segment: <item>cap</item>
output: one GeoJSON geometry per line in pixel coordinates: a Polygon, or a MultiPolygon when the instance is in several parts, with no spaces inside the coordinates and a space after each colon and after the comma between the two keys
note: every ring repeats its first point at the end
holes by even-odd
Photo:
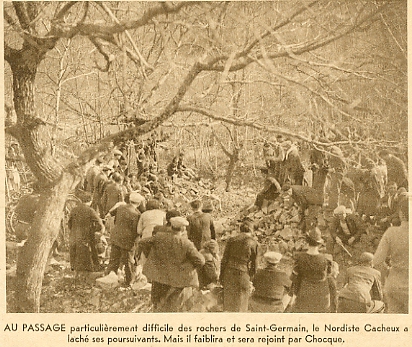
{"type": "Polygon", "coordinates": [[[145,200],[145,198],[143,196],[136,192],[131,192],[129,197],[129,201],[132,203],[139,203],[139,204],[145,200]]]}
{"type": "Polygon", "coordinates": [[[321,232],[318,228],[313,228],[315,229],[310,230],[308,234],[307,233],[307,237],[313,241],[314,241],[320,244],[324,243],[321,232]]]}
{"type": "Polygon", "coordinates": [[[104,171],[111,171],[112,169],[113,168],[109,165],[104,165],[102,169],[104,171]]]}
{"type": "Polygon", "coordinates": [[[188,226],[189,224],[189,223],[184,217],[178,216],[179,217],[174,217],[170,219],[171,226],[176,229],[181,228],[184,226],[188,226]]]}
{"type": "Polygon", "coordinates": [[[362,263],[369,263],[373,261],[374,255],[371,253],[367,252],[363,252],[360,256],[359,258],[359,262],[362,263]]]}
{"type": "Polygon", "coordinates": [[[263,256],[266,261],[271,264],[275,264],[279,263],[282,257],[282,255],[281,253],[270,251],[272,252],[266,252],[263,256]]]}
{"type": "Polygon", "coordinates": [[[123,155],[123,154],[119,149],[118,151],[117,149],[113,151],[113,155],[123,155]]]}

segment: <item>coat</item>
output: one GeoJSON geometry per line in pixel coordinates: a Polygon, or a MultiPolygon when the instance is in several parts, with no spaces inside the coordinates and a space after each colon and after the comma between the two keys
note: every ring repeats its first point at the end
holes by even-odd
{"type": "Polygon", "coordinates": [[[383,235],[374,256],[374,266],[377,267],[383,266],[387,257],[391,257],[391,265],[388,276],[385,282],[383,290],[388,300],[388,313],[408,313],[409,277],[409,226],[407,221],[403,221],[399,227],[390,227],[383,235]],[[397,301],[403,303],[403,309],[396,306],[391,307],[391,303],[397,301]]]}
{"type": "Polygon", "coordinates": [[[123,249],[128,250],[132,249],[138,236],[137,231],[137,227],[140,217],[140,213],[134,206],[130,204],[120,205],[110,213],[115,216],[114,228],[111,232],[111,243],[123,249]]]}
{"type": "Polygon", "coordinates": [[[288,291],[292,283],[288,276],[285,272],[279,270],[274,266],[270,265],[262,269],[258,270],[254,278],[253,282],[255,289],[253,296],[256,297],[274,300],[282,300],[284,296],[288,291]]]}
{"type": "Polygon", "coordinates": [[[339,293],[339,297],[345,298],[354,301],[369,304],[372,299],[377,300],[382,300],[383,298],[381,283],[381,275],[379,271],[371,267],[358,265],[348,268],[346,273],[345,280],[345,285],[339,293]]]}
{"type": "Polygon", "coordinates": [[[215,239],[215,231],[213,222],[210,214],[201,212],[200,211],[195,212],[187,218],[189,225],[187,228],[187,235],[189,239],[193,242],[198,250],[202,249],[204,244],[212,239],[215,239]]]}
{"type": "Polygon", "coordinates": [[[250,235],[246,233],[241,233],[229,239],[228,239],[221,262],[221,279],[227,269],[232,268],[248,274],[252,279],[256,271],[258,259],[257,260],[258,248],[258,244],[256,240],[250,235]]]}
{"type": "Polygon", "coordinates": [[[163,225],[166,218],[166,214],[163,210],[157,209],[149,210],[142,213],[142,214],[137,227],[137,233],[143,238],[151,237],[154,227],[163,225]]]}
{"type": "Polygon", "coordinates": [[[342,241],[342,242],[347,244],[347,242],[351,237],[355,237],[355,241],[359,241],[361,236],[365,231],[365,227],[359,218],[353,215],[347,215],[345,220],[349,230],[350,235],[345,234],[342,228],[338,217],[334,217],[329,231],[334,241],[337,235],[342,241]]]}
{"type": "Polygon", "coordinates": [[[96,247],[96,242],[95,233],[102,230],[103,225],[96,211],[84,204],[80,204],[72,209],[68,222],[68,227],[70,230],[70,261],[72,269],[78,271],[93,271],[94,266],[98,264],[98,257],[96,247]]]}
{"type": "Polygon", "coordinates": [[[109,211],[116,203],[124,201],[125,190],[121,184],[113,182],[109,182],[106,186],[103,192],[101,200],[101,204],[103,209],[103,214],[106,215],[109,211]]]}
{"type": "Polygon", "coordinates": [[[199,286],[198,278],[196,269],[201,267],[205,264],[205,260],[201,253],[196,248],[192,242],[182,235],[170,232],[158,232],[155,236],[140,240],[139,245],[147,259],[143,267],[143,274],[150,280],[176,288],[195,287],[199,286]]]}

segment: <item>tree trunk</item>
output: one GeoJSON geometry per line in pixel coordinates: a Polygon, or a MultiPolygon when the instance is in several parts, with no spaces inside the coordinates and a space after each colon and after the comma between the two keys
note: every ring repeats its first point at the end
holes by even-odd
{"type": "Polygon", "coordinates": [[[29,236],[27,241],[21,250],[18,258],[17,271],[16,295],[17,309],[18,312],[40,312],[40,299],[43,276],[51,248],[58,234],[63,214],[63,210],[67,195],[72,187],[73,179],[70,174],[64,174],[61,180],[54,187],[44,190],[41,194],[39,205],[36,215],[30,230],[29,236]]]}

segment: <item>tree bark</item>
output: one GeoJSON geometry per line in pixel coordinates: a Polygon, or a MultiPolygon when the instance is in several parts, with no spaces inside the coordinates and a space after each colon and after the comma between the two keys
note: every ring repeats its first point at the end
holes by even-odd
{"type": "Polygon", "coordinates": [[[63,216],[63,210],[67,195],[71,189],[74,181],[72,174],[65,173],[57,184],[50,188],[43,190],[40,197],[38,209],[35,218],[31,227],[29,236],[27,241],[22,248],[19,254],[17,268],[16,298],[17,306],[17,312],[40,312],[40,299],[43,277],[50,251],[59,231],[61,220],[63,216]]]}

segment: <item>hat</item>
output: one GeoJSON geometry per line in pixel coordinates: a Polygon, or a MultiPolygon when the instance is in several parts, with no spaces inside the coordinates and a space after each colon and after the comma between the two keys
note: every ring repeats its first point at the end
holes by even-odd
{"type": "Polygon", "coordinates": [[[352,212],[351,210],[346,208],[347,207],[343,205],[339,205],[341,206],[336,207],[334,211],[333,210],[334,215],[346,214],[350,214],[352,212]]]}
{"type": "Polygon", "coordinates": [[[129,197],[129,201],[132,203],[139,203],[139,204],[145,200],[145,198],[143,196],[136,192],[131,192],[129,197]]]}
{"type": "Polygon", "coordinates": [[[266,261],[271,264],[275,264],[279,263],[282,257],[282,255],[281,253],[270,251],[272,252],[266,252],[263,256],[266,261]]]}
{"type": "Polygon", "coordinates": [[[314,228],[308,232],[307,237],[313,241],[318,242],[316,243],[320,244],[324,243],[321,232],[318,228],[314,228]]]}
{"type": "Polygon", "coordinates": [[[102,168],[103,171],[111,171],[112,169],[113,168],[109,165],[104,165],[102,168]]]}
{"type": "Polygon", "coordinates": [[[179,217],[174,217],[170,219],[170,221],[172,228],[179,229],[183,227],[184,226],[188,226],[189,224],[189,223],[184,217],[178,216],[179,217]]]}
{"type": "Polygon", "coordinates": [[[371,253],[367,252],[363,252],[360,256],[359,259],[359,263],[365,264],[363,263],[369,263],[373,261],[374,255],[371,253]]]}
{"type": "Polygon", "coordinates": [[[117,149],[113,151],[113,155],[123,155],[123,154],[119,149],[118,151],[117,149]]]}
{"type": "Polygon", "coordinates": [[[18,142],[14,141],[11,141],[10,144],[11,146],[16,145],[18,146],[19,145],[18,142]]]}

